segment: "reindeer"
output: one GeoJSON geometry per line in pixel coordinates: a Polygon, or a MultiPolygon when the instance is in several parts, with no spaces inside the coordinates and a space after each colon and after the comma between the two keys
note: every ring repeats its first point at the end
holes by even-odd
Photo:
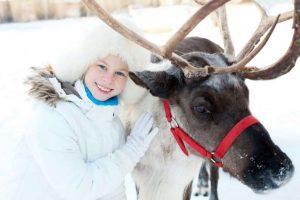
{"type": "MultiPolygon", "coordinates": [[[[246,78],[255,80],[262,79],[266,80],[278,77],[290,71],[294,66],[300,52],[300,0],[295,0],[294,7],[294,33],[293,40],[286,54],[275,63],[266,68],[246,67],[247,63],[258,53],[267,41],[275,27],[276,23],[292,17],[292,13],[286,13],[274,21],[274,17],[266,17],[252,37],[239,54],[235,56],[233,47],[230,37],[224,37],[225,47],[224,51],[216,44],[208,40],[197,37],[183,39],[205,16],[230,0],[213,0],[207,3],[197,11],[165,45],[161,48],[131,31],[119,23],[110,16],[93,0],[83,0],[90,10],[114,29],[133,41],[149,50],[158,56],[170,60],[156,64],[162,66],[162,71],[154,71],[130,72],[130,78],[138,85],[147,89],[149,93],[145,94],[139,102],[126,111],[127,124],[132,124],[132,117],[145,110],[152,113],[155,121],[160,130],[150,147],[132,174],[138,189],[138,198],[144,200],[159,200],[163,199],[182,200],[190,199],[191,191],[191,183],[201,164],[209,161],[258,193],[277,188],[288,182],[293,175],[294,167],[289,157],[272,142],[268,132],[258,120],[252,116],[249,107],[249,91],[244,81],[246,78]],[[262,37],[268,29],[268,34],[256,48],[257,40],[262,37]]],[[[222,26],[224,33],[228,35],[228,30],[222,26]]]]}

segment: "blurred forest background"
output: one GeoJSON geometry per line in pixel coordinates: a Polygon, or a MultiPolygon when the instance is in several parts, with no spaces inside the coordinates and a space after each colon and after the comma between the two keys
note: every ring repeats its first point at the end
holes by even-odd
{"type": "MultiPolygon", "coordinates": [[[[91,15],[80,0],[0,0],[0,23],[15,22],[23,22],[39,20],[54,19],[60,19],[70,17],[79,17],[91,15]]],[[[137,7],[150,6],[154,7],[181,4],[191,4],[195,2],[192,0],[97,0],[108,12],[112,12],[117,10],[128,9],[132,7],[137,7]]],[[[252,0],[235,0],[232,2],[247,2],[252,0]]]]}

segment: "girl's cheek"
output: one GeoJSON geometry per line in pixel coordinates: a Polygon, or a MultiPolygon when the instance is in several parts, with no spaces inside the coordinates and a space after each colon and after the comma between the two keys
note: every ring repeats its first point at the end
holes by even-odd
{"type": "Polygon", "coordinates": [[[124,89],[128,80],[126,79],[127,80],[123,81],[123,84],[122,89],[124,89]]]}

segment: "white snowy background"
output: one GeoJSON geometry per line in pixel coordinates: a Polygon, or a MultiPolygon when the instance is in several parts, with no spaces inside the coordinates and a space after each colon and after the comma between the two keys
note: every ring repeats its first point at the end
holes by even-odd
{"type": "MultiPolygon", "coordinates": [[[[25,23],[0,24],[0,177],[9,167],[10,156],[22,132],[19,128],[28,110],[28,102],[26,98],[23,82],[30,66],[40,66],[47,63],[49,59],[61,51],[59,44],[64,43],[72,33],[69,28],[85,19],[75,19],[56,20],[25,23]]],[[[300,82],[300,62],[299,60],[293,70],[288,74],[274,80],[266,81],[246,81],[250,90],[250,106],[253,113],[267,128],[272,138],[293,161],[295,168],[295,174],[291,181],[281,188],[265,194],[257,194],[230,176],[222,172],[220,176],[219,189],[219,196],[221,200],[233,200],[237,199],[250,200],[300,200],[300,173],[299,175],[300,161],[300,96],[299,92],[300,82]]],[[[135,9],[123,14],[132,16],[138,25],[146,31],[148,39],[160,45],[177,30],[186,18],[194,12],[196,8],[186,5],[168,7],[135,9]],[[179,18],[174,21],[174,16],[179,18]]],[[[239,5],[235,4],[228,6],[229,18],[231,31],[237,53],[240,50],[257,26],[260,16],[255,6],[249,4],[239,5]]],[[[266,66],[273,63],[284,54],[290,43],[292,35],[292,21],[279,24],[269,42],[263,50],[250,64],[257,66],[266,66]]],[[[221,45],[222,41],[217,28],[213,25],[213,21],[208,17],[190,34],[208,38],[221,45]]],[[[291,9],[290,1],[270,1],[275,4],[267,3],[269,13],[275,14],[279,12],[291,9]]],[[[135,196],[130,187],[132,183],[128,182],[129,200],[133,200],[135,196]]],[[[202,197],[193,197],[192,200],[207,199],[202,197]]]]}

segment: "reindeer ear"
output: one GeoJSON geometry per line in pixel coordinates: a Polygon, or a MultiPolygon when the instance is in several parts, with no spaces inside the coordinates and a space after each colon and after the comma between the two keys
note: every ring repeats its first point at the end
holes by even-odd
{"type": "Polygon", "coordinates": [[[155,96],[163,98],[167,98],[171,96],[174,92],[178,91],[182,86],[182,82],[180,76],[179,77],[174,74],[170,74],[165,71],[143,71],[141,72],[129,72],[129,76],[136,84],[149,90],[152,95],[155,96]]]}

